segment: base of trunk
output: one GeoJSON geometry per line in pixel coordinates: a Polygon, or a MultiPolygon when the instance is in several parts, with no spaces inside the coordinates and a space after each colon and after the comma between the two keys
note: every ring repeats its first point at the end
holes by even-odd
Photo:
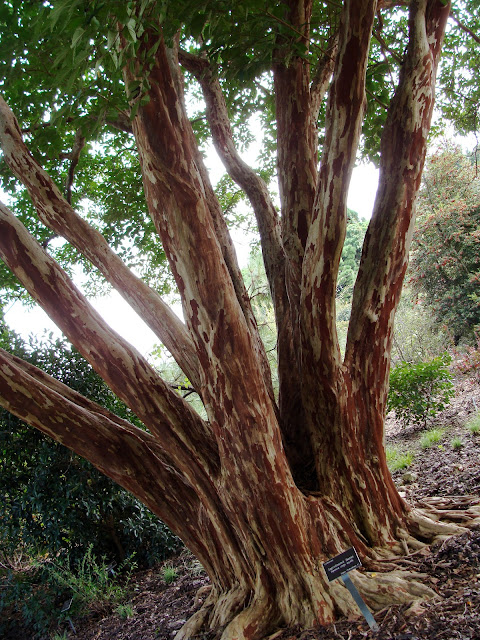
{"type": "MultiPolygon", "coordinates": [[[[220,592],[214,587],[201,609],[194,614],[175,636],[175,640],[192,640],[199,632],[210,631],[216,632],[219,640],[262,640],[282,627],[298,625],[304,628],[328,624],[341,617],[355,618],[359,616],[358,608],[349,592],[340,580],[327,584],[322,576],[304,575],[299,579],[294,578],[290,589],[285,589],[285,580],[277,592],[271,583],[269,589],[258,579],[254,589],[238,586],[226,592],[220,592]]],[[[436,593],[423,583],[425,576],[417,572],[401,570],[396,567],[395,562],[415,553],[435,541],[463,533],[469,528],[480,524],[480,506],[478,497],[424,501],[423,508],[414,509],[409,513],[407,529],[398,531],[399,542],[388,550],[375,550],[370,559],[365,560],[366,567],[371,571],[354,571],[349,574],[370,609],[374,612],[393,605],[404,604],[416,605],[423,600],[437,597],[436,593]]]]}

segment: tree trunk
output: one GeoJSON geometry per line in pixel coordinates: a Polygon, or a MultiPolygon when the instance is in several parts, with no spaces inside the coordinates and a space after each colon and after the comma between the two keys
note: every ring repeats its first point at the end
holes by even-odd
{"type": "MultiPolygon", "coordinates": [[[[0,206],[0,254],[8,266],[109,385],[144,423],[145,431],[131,426],[23,362],[0,351],[0,403],[13,413],[92,461],[98,468],[138,496],[180,536],[207,569],[213,588],[204,606],[176,636],[189,639],[201,628],[221,630],[223,640],[260,639],[280,625],[328,623],[357,609],[343,585],[327,583],[321,562],[353,545],[367,566],[417,544],[411,533],[425,538],[459,529],[434,523],[408,506],[397,493],[386,464],[383,433],[393,322],[404,276],[433,103],[436,70],[449,7],[439,0],[413,0],[410,4],[410,41],[382,140],[381,185],[366,238],[354,298],[345,357],[341,356],[335,325],[336,278],[346,229],[346,198],[365,110],[365,74],[376,3],[366,0],[345,2],[339,27],[332,36],[332,49],[311,81],[309,67],[300,55],[287,62],[284,39],[278,38],[274,64],[282,209],[281,222],[263,182],[238,158],[216,70],[207,59],[159,45],[149,77],[148,101],[129,97],[136,112],[133,129],[141,163],[147,207],[163,244],[182,298],[185,325],[173,317],[159,297],[124,267],[99,234],[77,215],[27,150],[15,119],[3,100],[0,104],[1,142],[8,165],[27,186],[42,222],[67,239],[91,260],[149,322],[200,394],[209,419],[203,420],[159,376],[135,350],[107,327],[61,269],[5,206],[0,206]],[[213,138],[229,173],[246,191],[257,217],[279,331],[280,400],[276,403],[264,350],[224,221],[186,115],[179,61],[201,82],[213,138]],[[319,101],[333,73],[327,110],[325,146],[317,176],[316,122],[319,101]]],[[[354,578],[372,609],[426,595],[430,591],[405,576],[355,574],[354,578]]],[[[287,18],[303,44],[308,47],[311,2],[286,2],[287,18]]],[[[138,60],[145,59],[158,35],[153,29],[138,47],[138,60]]],[[[126,87],[145,71],[139,63],[124,68],[126,87]]]]}

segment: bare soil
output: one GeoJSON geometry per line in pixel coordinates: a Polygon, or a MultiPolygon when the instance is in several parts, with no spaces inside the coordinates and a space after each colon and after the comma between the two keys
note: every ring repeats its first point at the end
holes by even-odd
{"type": "MultiPolygon", "coordinates": [[[[439,595],[435,600],[424,602],[421,607],[392,606],[374,614],[380,630],[372,632],[362,617],[352,620],[342,620],[328,627],[303,630],[292,628],[279,630],[270,640],[309,640],[318,639],[357,640],[368,638],[379,640],[480,640],[480,527],[427,548],[403,561],[404,567],[425,574],[424,580],[439,595]]],[[[444,429],[442,440],[428,449],[420,446],[421,430],[403,429],[392,415],[387,419],[386,444],[414,454],[413,464],[407,469],[394,472],[393,476],[400,490],[411,503],[419,503],[431,497],[441,500],[454,496],[470,495],[471,499],[480,498],[480,434],[473,435],[465,427],[465,423],[480,407],[480,386],[474,382],[465,380],[457,384],[457,394],[449,407],[430,425],[444,429]],[[452,447],[455,438],[461,441],[462,446],[452,447]]],[[[185,552],[166,563],[176,567],[178,577],[168,586],[164,581],[161,567],[137,573],[134,577],[129,602],[134,615],[126,618],[113,611],[94,612],[73,621],[76,633],[66,626],[68,637],[80,640],[172,640],[176,632],[208,596],[208,578],[199,569],[192,556],[185,552]]],[[[205,634],[197,638],[213,640],[213,634],[205,634]]],[[[11,635],[12,639],[33,637],[26,635],[11,635]]]]}

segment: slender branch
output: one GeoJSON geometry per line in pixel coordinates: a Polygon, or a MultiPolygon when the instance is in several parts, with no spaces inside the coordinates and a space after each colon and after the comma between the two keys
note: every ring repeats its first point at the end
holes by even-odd
{"type": "Polygon", "coordinates": [[[119,112],[116,118],[106,118],[105,122],[114,128],[127,133],[133,134],[132,123],[129,115],[123,112],[119,112]]]}
{"type": "Polygon", "coordinates": [[[202,89],[207,108],[207,118],[211,128],[214,145],[230,176],[245,192],[251,203],[255,213],[260,234],[264,253],[267,276],[273,292],[278,284],[274,281],[283,274],[283,254],[280,235],[280,228],[278,216],[265,183],[241,158],[235,146],[225,101],[218,77],[214,73],[210,64],[207,60],[180,50],[179,55],[180,64],[196,78],[202,89]]]}
{"type": "Polygon", "coordinates": [[[13,172],[25,185],[28,190],[42,222],[56,233],[69,241],[94,264],[107,279],[137,312],[165,345],[189,379],[197,384],[198,378],[198,365],[192,343],[182,322],[163,301],[160,296],[140,279],[135,276],[109,246],[101,234],[80,217],[63,197],[53,181],[32,157],[23,140],[15,116],[0,95],[0,141],[6,161],[13,172]]]}
{"type": "Polygon", "coordinates": [[[377,40],[381,47],[383,53],[385,57],[384,51],[388,51],[398,64],[402,63],[401,57],[391,48],[387,44],[380,34],[378,29],[373,32],[373,37],[377,40]]]}
{"type": "Polygon", "coordinates": [[[75,137],[75,141],[70,158],[71,158],[65,190],[65,197],[67,202],[71,204],[72,193],[72,189],[74,180],[75,170],[80,158],[80,155],[84,147],[86,142],[86,138],[82,134],[81,130],[77,130],[75,137]]]}
{"type": "Polygon", "coordinates": [[[462,30],[466,33],[476,42],[480,44],[480,37],[475,33],[457,17],[453,9],[450,12],[450,16],[462,30]]]}
{"type": "Polygon", "coordinates": [[[383,108],[383,109],[388,110],[388,105],[385,104],[376,96],[369,90],[367,88],[366,93],[369,96],[383,108]]]}
{"type": "Polygon", "coordinates": [[[326,53],[319,62],[313,78],[310,91],[311,95],[312,109],[315,115],[315,119],[317,119],[320,107],[329,85],[335,63],[335,59],[338,51],[339,33],[338,29],[329,40],[326,53]]]}

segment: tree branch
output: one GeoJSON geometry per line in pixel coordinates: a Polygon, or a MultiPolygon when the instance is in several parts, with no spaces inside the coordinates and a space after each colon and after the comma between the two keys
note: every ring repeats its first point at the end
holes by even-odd
{"type": "Polygon", "coordinates": [[[198,552],[208,568],[208,553],[203,541],[204,534],[200,526],[201,503],[189,480],[178,470],[154,437],[79,394],[34,366],[0,349],[0,405],[29,424],[88,460],[103,473],[132,493],[167,524],[173,532],[188,541],[193,551],[198,552]]]}
{"type": "Polygon", "coordinates": [[[451,8],[450,15],[450,16],[462,30],[466,33],[476,42],[480,44],[480,37],[476,34],[456,16],[455,12],[451,8]]]}
{"type": "MultiPolygon", "coordinates": [[[[301,266],[311,220],[317,177],[317,139],[316,114],[312,108],[310,89],[310,68],[304,57],[296,55],[288,65],[284,59],[292,54],[290,41],[285,42],[282,36],[277,36],[277,44],[274,67],[275,104],[277,125],[277,149],[278,175],[282,214],[282,238],[288,262],[287,281],[287,289],[293,305],[298,303],[301,274],[301,266]]],[[[292,27],[301,34],[302,44],[308,48],[312,5],[308,0],[302,0],[298,2],[288,2],[288,20],[292,27]]]]}
{"type": "MultiPolygon", "coordinates": [[[[445,28],[450,8],[440,0],[411,0],[409,22],[410,42],[400,74],[399,85],[392,101],[382,135],[379,186],[372,216],[366,235],[359,272],[354,290],[351,317],[348,331],[345,363],[354,378],[359,379],[366,389],[375,390],[388,375],[394,318],[408,261],[408,253],[414,226],[414,204],[420,184],[434,103],[436,73],[445,28]]],[[[380,402],[384,410],[386,399],[386,389],[380,402]]]]}
{"type": "Polygon", "coordinates": [[[37,210],[40,220],[55,232],[68,240],[96,266],[104,276],[137,312],[168,349],[189,379],[198,385],[198,363],[194,352],[194,348],[182,322],[163,301],[159,295],[133,274],[123,262],[112,250],[101,234],[80,217],[63,197],[53,181],[38,164],[28,150],[22,138],[15,116],[0,95],[0,141],[6,161],[13,172],[25,185],[37,210]]]}
{"type": "Polygon", "coordinates": [[[311,85],[310,93],[311,95],[311,104],[315,119],[317,121],[319,111],[331,80],[332,75],[338,50],[339,36],[339,30],[337,30],[329,40],[326,51],[322,59],[318,63],[311,85]]]}
{"type": "Polygon", "coordinates": [[[80,155],[85,145],[86,141],[85,137],[82,135],[81,130],[77,130],[75,137],[75,141],[70,158],[71,158],[65,190],[65,197],[67,202],[71,205],[72,189],[74,180],[75,170],[77,165],[79,161],[80,155]]]}
{"type": "Polygon", "coordinates": [[[142,356],[115,332],[111,330],[78,290],[65,273],[31,236],[23,225],[4,205],[0,203],[0,256],[29,292],[120,399],[126,403],[158,440],[163,447],[170,452],[178,467],[188,476],[188,469],[197,466],[206,469],[215,469],[218,462],[218,455],[210,429],[181,397],[168,387],[142,356]]]}
{"type": "Polygon", "coordinates": [[[303,349],[311,354],[313,367],[323,380],[325,390],[336,388],[341,359],[336,330],[335,312],[336,280],[347,224],[346,203],[351,175],[354,166],[365,108],[365,78],[371,34],[375,13],[375,4],[367,0],[353,0],[345,5],[341,18],[338,52],[327,108],[326,125],[326,137],[320,170],[312,222],[303,265],[303,287],[301,308],[305,310],[302,320],[303,349]]]}
{"type": "Polygon", "coordinates": [[[272,293],[279,287],[278,277],[283,278],[284,261],[280,233],[280,226],[278,216],[265,183],[241,158],[235,146],[225,101],[218,77],[214,72],[209,61],[180,50],[179,57],[180,64],[195,77],[202,88],[207,110],[207,119],[209,123],[215,148],[223,162],[229,175],[247,195],[253,207],[259,229],[267,276],[272,293]]]}

